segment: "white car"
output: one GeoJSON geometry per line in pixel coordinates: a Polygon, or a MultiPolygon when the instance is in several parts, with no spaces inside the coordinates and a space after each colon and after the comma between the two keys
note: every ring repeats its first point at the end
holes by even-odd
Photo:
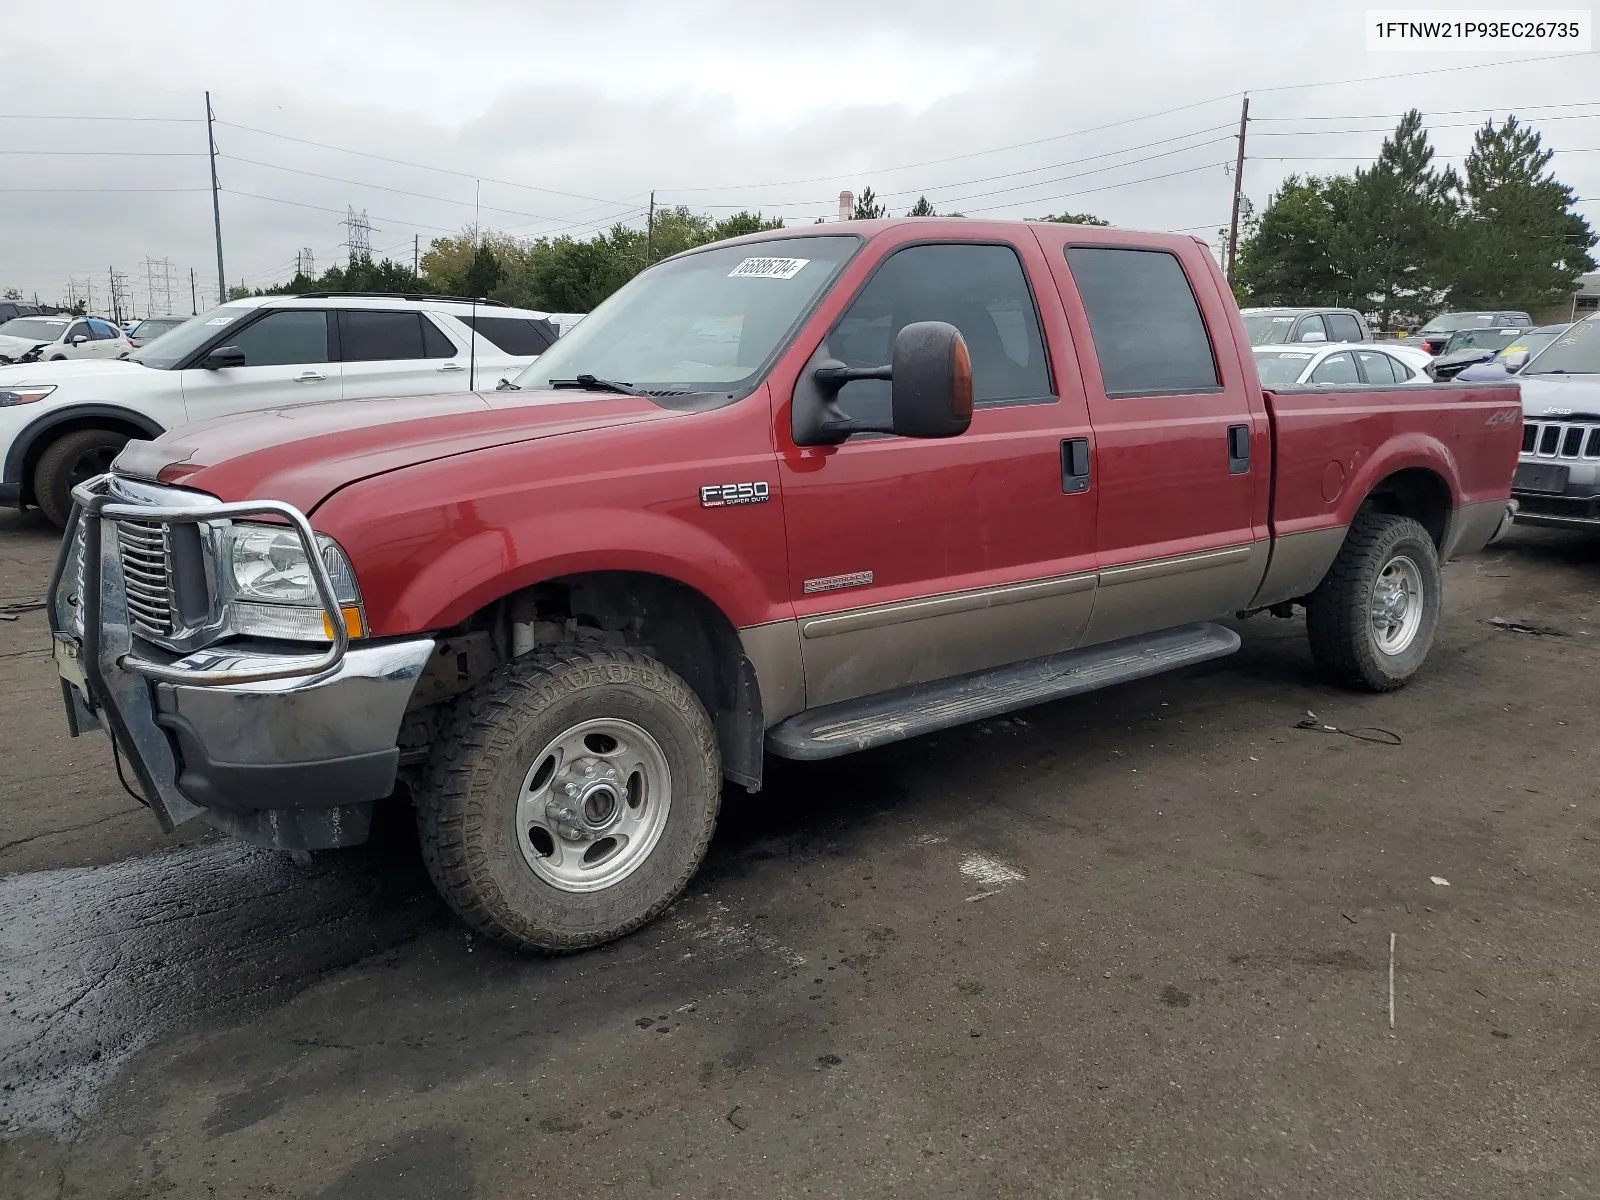
{"type": "Polygon", "coordinates": [[[1259,378],[1263,386],[1374,384],[1384,386],[1423,384],[1434,382],[1425,369],[1431,357],[1417,348],[1366,342],[1294,348],[1275,346],[1256,346],[1254,350],[1259,378]]]}
{"type": "Polygon", "coordinates": [[[14,318],[0,325],[0,364],[79,359],[118,359],[128,354],[135,348],[122,331],[110,322],[98,318],[38,315],[14,318]]]}
{"type": "Polygon", "coordinates": [[[125,360],[35,363],[0,367],[0,503],[37,506],[58,526],[69,516],[71,487],[104,471],[128,439],[153,437],[188,422],[309,402],[469,390],[492,391],[503,378],[514,377],[555,340],[559,327],[544,314],[490,303],[421,296],[319,293],[232,301],[190,320],[138,349],[125,360]]]}

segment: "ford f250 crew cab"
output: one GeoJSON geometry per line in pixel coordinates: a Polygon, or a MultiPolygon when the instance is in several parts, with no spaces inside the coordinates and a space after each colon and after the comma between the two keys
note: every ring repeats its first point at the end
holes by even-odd
{"type": "Polygon", "coordinates": [[[197,815],[252,842],[302,850],[357,844],[402,781],[415,804],[424,856],[438,888],[471,927],[518,947],[563,950],[593,945],[635,929],[675,899],[707,852],[725,781],[758,790],[765,755],[821,759],[1232,653],[1241,642],[1217,617],[1304,605],[1314,657],[1335,681],[1381,691],[1402,686],[1424,662],[1440,615],[1442,562],[1481,547],[1504,526],[1521,425],[1514,384],[1261,388],[1242,321],[1208,249],[1191,237],[1047,224],[893,219],[772,232],[685,252],[632,280],[503,391],[324,403],[188,426],[126,448],[109,473],[79,485],[50,602],[55,651],[72,730],[105,729],[156,817],[169,825],[197,815]]]}

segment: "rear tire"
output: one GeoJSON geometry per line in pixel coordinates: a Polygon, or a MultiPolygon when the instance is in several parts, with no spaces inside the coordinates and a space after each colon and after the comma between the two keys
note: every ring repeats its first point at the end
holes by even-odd
{"type": "Polygon", "coordinates": [[[1307,627],[1314,659],[1326,674],[1342,685],[1378,692],[1393,691],[1405,685],[1423,664],[1435,635],[1442,601],[1442,578],[1435,545],[1426,530],[1413,519],[1369,512],[1358,516],[1327,575],[1306,601],[1307,627]]]}
{"type": "Polygon", "coordinates": [[[63,435],[48,446],[37,463],[34,475],[34,500],[48,519],[59,528],[64,528],[72,506],[71,490],[74,486],[109,470],[112,461],[130,439],[128,435],[106,429],[93,428],[79,430],[63,435]]]}
{"type": "Polygon", "coordinates": [[[570,647],[506,667],[457,702],[442,724],[416,803],[422,855],[437,888],[459,916],[476,931],[517,949],[561,952],[594,946],[628,934],[655,917],[678,897],[706,854],[721,802],[721,762],[712,721],[685,682],[653,658],[635,651],[585,651],[570,647]]]}

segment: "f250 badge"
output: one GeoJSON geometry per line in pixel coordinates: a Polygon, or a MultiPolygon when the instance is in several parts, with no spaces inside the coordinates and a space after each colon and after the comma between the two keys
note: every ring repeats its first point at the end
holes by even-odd
{"type": "Polygon", "coordinates": [[[701,506],[707,508],[766,503],[770,497],[770,484],[765,481],[703,485],[699,493],[701,506]]]}

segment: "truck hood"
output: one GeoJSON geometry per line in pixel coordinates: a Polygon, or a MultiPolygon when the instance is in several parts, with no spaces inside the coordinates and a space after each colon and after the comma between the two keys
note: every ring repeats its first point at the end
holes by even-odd
{"type": "Polygon", "coordinates": [[[601,393],[510,391],[487,393],[463,393],[338,401],[286,407],[182,426],[118,461],[117,471],[129,474],[155,474],[163,482],[199,489],[227,501],[275,499],[309,513],[337,489],[358,480],[430,461],[519,442],[662,419],[676,415],[645,398],[601,393]]]}
{"type": "Polygon", "coordinates": [[[1591,416],[1600,415],[1600,374],[1575,374],[1571,375],[1519,375],[1514,377],[1520,386],[1524,416],[1546,417],[1591,416]]]}

